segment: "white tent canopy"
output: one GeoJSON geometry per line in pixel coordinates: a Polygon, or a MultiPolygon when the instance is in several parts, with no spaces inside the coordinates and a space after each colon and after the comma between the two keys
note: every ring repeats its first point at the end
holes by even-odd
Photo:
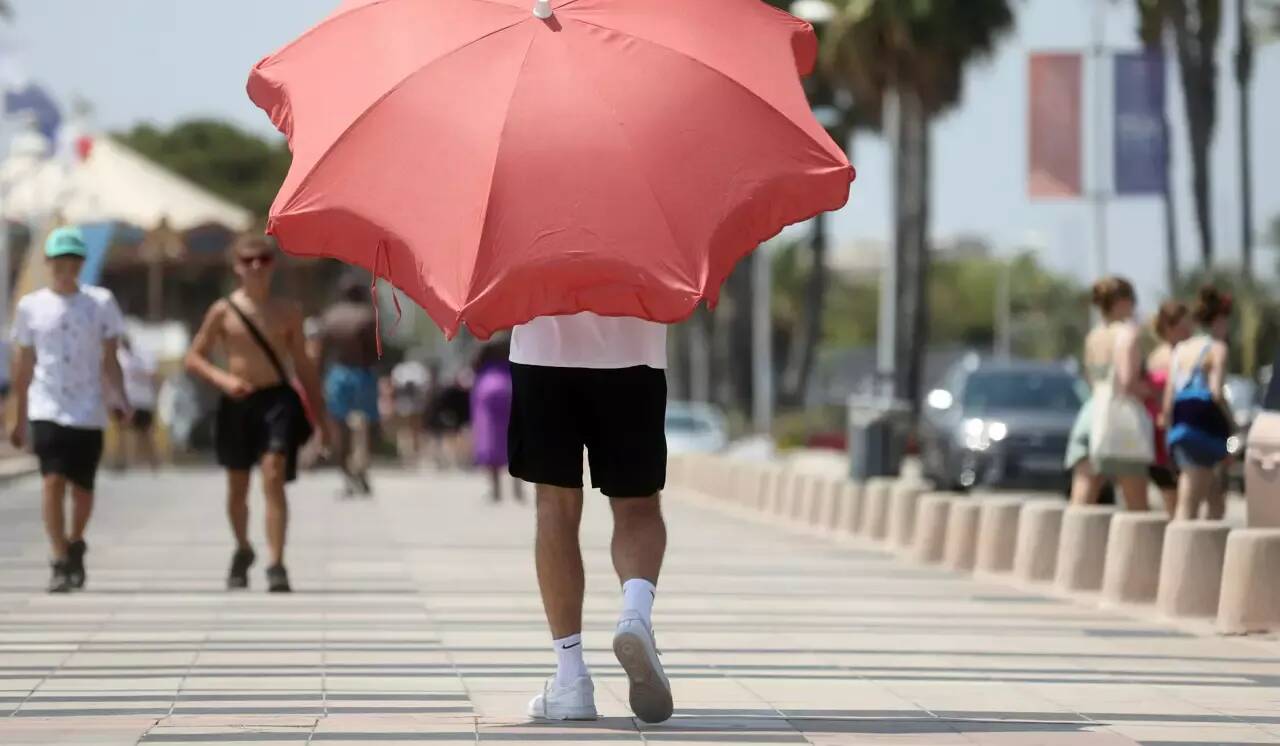
{"type": "Polygon", "coordinates": [[[70,164],[64,159],[43,157],[45,150],[36,133],[28,132],[14,138],[9,158],[0,167],[0,181],[7,193],[3,203],[3,214],[8,219],[26,221],[54,217],[71,224],[115,221],[127,223],[149,231],[166,225],[177,232],[208,224],[217,224],[236,231],[249,230],[253,221],[253,214],[153,162],[109,137],[94,137],[85,159],[70,164]]]}

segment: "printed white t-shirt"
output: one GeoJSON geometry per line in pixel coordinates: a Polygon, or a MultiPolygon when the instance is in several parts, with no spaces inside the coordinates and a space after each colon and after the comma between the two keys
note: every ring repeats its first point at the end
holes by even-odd
{"type": "Polygon", "coordinates": [[[107,424],[102,371],[104,342],[120,338],[124,330],[123,317],[111,291],[101,288],[83,285],[78,293],[63,296],[47,288],[25,295],[16,305],[11,338],[15,346],[34,349],[36,358],[34,376],[29,390],[28,417],[30,421],[50,422],[66,427],[103,430],[107,424]]]}
{"type": "Polygon", "coordinates": [[[595,369],[618,369],[642,366],[663,370],[667,367],[667,327],[663,324],[631,317],[605,317],[588,312],[572,315],[539,317],[512,330],[510,359],[513,363],[536,366],[595,369]]]}

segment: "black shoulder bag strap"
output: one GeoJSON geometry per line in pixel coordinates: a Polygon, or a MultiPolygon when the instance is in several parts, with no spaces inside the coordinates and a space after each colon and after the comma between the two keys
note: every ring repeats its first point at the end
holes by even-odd
{"type": "Polygon", "coordinates": [[[228,297],[227,302],[245,325],[257,343],[268,357],[279,376],[281,384],[289,384],[290,379],[274,349],[257,326],[232,298],[228,297]]]}

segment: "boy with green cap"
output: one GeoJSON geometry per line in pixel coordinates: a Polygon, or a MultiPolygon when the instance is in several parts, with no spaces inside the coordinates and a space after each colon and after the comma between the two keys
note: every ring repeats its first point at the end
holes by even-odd
{"type": "Polygon", "coordinates": [[[84,534],[93,508],[95,479],[103,449],[103,432],[107,423],[105,389],[109,387],[115,401],[125,402],[122,372],[117,359],[117,343],[124,331],[123,315],[109,290],[80,284],[79,276],[87,254],[84,238],[77,228],[61,228],[50,234],[44,250],[51,276],[49,286],[22,297],[17,304],[12,325],[12,397],[16,412],[9,436],[14,447],[25,448],[29,437],[43,476],[43,517],[53,556],[50,592],[58,593],[83,588],[86,579],[84,534]],[[71,530],[67,533],[64,505],[69,484],[73,503],[71,530]]]}

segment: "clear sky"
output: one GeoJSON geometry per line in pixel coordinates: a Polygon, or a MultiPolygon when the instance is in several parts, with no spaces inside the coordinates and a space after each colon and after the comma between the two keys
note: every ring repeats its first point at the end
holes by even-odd
{"type": "MultiPolygon", "coordinates": [[[[166,124],[185,117],[209,115],[229,118],[261,132],[271,132],[267,120],[244,97],[247,70],[260,58],[304,30],[338,4],[332,0],[11,0],[16,10],[15,44],[29,74],[65,99],[79,95],[93,104],[95,125],[105,129],[123,128],[144,119],[166,124]]],[[[934,233],[941,238],[971,233],[988,237],[1003,251],[1030,244],[1043,246],[1047,263],[1088,279],[1094,228],[1092,208],[1080,203],[1035,204],[1026,198],[1026,55],[1033,49],[1085,49],[1090,41],[1092,0],[1026,0],[1020,6],[1017,32],[1005,40],[995,58],[974,67],[968,77],[965,106],[940,122],[935,139],[934,233]]],[[[1163,288],[1164,268],[1162,215],[1157,199],[1133,198],[1114,202],[1107,211],[1109,269],[1132,275],[1149,303],[1163,288]]],[[[1219,128],[1214,156],[1214,209],[1220,254],[1224,261],[1238,261],[1240,240],[1236,94],[1229,55],[1235,47],[1234,23],[1224,29],[1219,128]]],[[[1275,136],[1280,118],[1280,42],[1262,50],[1259,61],[1254,112],[1256,197],[1259,228],[1280,212],[1280,138],[1275,136]]],[[[839,240],[886,239],[890,225],[889,158],[883,142],[870,135],[855,140],[853,159],[860,172],[851,203],[834,221],[839,240]]],[[[1184,268],[1197,260],[1180,94],[1176,80],[1171,80],[1170,112],[1176,129],[1176,173],[1184,268]]],[[[1108,44],[1118,49],[1135,48],[1132,0],[1121,0],[1107,16],[1108,44]]],[[[1277,257],[1263,250],[1257,263],[1268,275],[1277,257]]]]}

